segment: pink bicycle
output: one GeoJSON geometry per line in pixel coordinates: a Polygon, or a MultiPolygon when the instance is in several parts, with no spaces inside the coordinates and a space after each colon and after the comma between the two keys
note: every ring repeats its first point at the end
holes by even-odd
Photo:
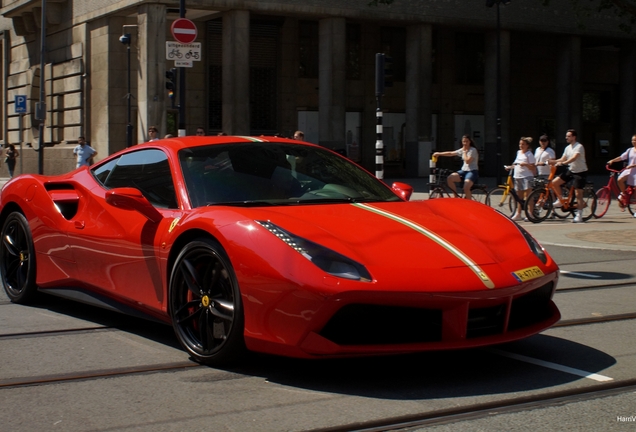
{"type": "MultiPolygon", "coordinates": [[[[596,192],[597,198],[597,203],[596,210],[594,214],[594,218],[600,218],[605,215],[609,208],[613,196],[617,200],[620,193],[617,181],[617,175],[623,170],[613,170],[608,164],[606,168],[610,173],[608,183],[607,185],[602,187],[596,192]]],[[[625,190],[623,193],[623,198],[619,204],[622,208],[626,207],[632,216],[636,213],[636,193],[634,193],[635,186],[627,185],[625,190]]]]}

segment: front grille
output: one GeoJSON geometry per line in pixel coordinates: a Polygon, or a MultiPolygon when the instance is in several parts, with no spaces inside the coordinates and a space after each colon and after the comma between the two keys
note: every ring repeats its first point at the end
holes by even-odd
{"type": "Polygon", "coordinates": [[[352,304],[343,307],[334,315],[320,333],[324,337],[339,345],[371,345],[434,342],[441,341],[442,335],[442,311],[437,309],[428,309],[388,306],[356,304],[352,304]]]}
{"type": "Polygon", "coordinates": [[[493,335],[502,333],[504,326],[506,310],[506,305],[502,304],[494,307],[478,308],[470,309],[468,314],[467,331],[467,335],[466,336],[468,339],[493,335]]]}
{"type": "Polygon", "coordinates": [[[552,314],[550,306],[551,297],[553,289],[553,283],[551,282],[522,296],[513,300],[512,303],[508,328],[510,331],[515,330],[535,324],[549,318],[552,314]]]}

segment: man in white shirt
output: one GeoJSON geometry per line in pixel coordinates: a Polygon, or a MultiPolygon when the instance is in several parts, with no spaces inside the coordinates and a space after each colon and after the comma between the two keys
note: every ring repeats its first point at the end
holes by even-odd
{"type": "MultiPolygon", "coordinates": [[[[577,204],[577,210],[573,222],[575,223],[584,222],[582,218],[582,211],[585,205],[583,198],[583,189],[586,183],[588,167],[586,163],[585,152],[583,145],[577,141],[577,132],[573,129],[569,129],[566,133],[565,137],[568,144],[561,158],[552,160],[547,163],[558,166],[567,165],[569,170],[552,180],[552,186],[555,191],[560,191],[563,184],[573,179],[577,204]]],[[[562,203],[558,200],[553,203],[553,207],[561,207],[562,203]]]]}
{"type": "Polygon", "coordinates": [[[78,145],[74,148],[73,153],[77,156],[76,168],[83,166],[90,166],[92,158],[97,154],[97,151],[95,150],[86,142],[85,137],[81,136],[78,139],[78,145]]]}

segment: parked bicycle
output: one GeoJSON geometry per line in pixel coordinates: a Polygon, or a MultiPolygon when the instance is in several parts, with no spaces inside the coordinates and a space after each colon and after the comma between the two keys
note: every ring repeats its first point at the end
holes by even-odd
{"type": "MultiPolygon", "coordinates": [[[[565,195],[562,190],[555,190],[551,181],[554,177],[557,168],[553,166],[547,183],[544,188],[537,189],[532,192],[526,201],[525,213],[528,220],[534,223],[538,223],[543,221],[551,214],[561,217],[566,217],[570,214],[574,214],[578,207],[576,199],[575,188],[573,183],[569,186],[565,195]],[[562,205],[555,209],[553,203],[558,200],[562,205]]],[[[586,221],[593,217],[597,203],[597,198],[593,188],[593,182],[587,182],[583,190],[583,197],[584,203],[582,220],[586,221]]]]}
{"type": "MultiPolygon", "coordinates": [[[[432,168],[433,172],[431,176],[429,195],[429,199],[444,198],[456,197],[463,198],[463,188],[459,186],[456,193],[449,188],[447,184],[447,178],[453,171],[446,169],[436,168],[432,168]]],[[[471,190],[472,200],[486,204],[488,193],[487,186],[484,184],[473,184],[471,190]]]]}
{"type": "MultiPolygon", "coordinates": [[[[614,170],[608,164],[605,168],[610,172],[609,177],[608,184],[602,187],[596,191],[597,199],[597,206],[594,215],[595,218],[602,218],[607,212],[611,203],[612,197],[618,199],[620,192],[617,181],[617,175],[623,170],[614,170]]],[[[627,185],[623,194],[622,200],[618,203],[623,209],[626,207],[631,215],[636,214],[636,195],[634,192],[635,186],[631,185],[627,185]]]]}

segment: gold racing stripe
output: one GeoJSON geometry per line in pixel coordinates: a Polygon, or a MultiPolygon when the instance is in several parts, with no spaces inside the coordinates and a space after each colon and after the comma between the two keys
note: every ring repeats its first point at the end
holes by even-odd
{"type": "Polygon", "coordinates": [[[487,288],[491,289],[495,288],[495,285],[485,272],[475,262],[456,247],[443,238],[424,227],[412,221],[392,213],[367,204],[359,203],[351,203],[355,206],[390,219],[400,223],[424,235],[448,251],[455,256],[474,272],[477,276],[487,288]]]}

